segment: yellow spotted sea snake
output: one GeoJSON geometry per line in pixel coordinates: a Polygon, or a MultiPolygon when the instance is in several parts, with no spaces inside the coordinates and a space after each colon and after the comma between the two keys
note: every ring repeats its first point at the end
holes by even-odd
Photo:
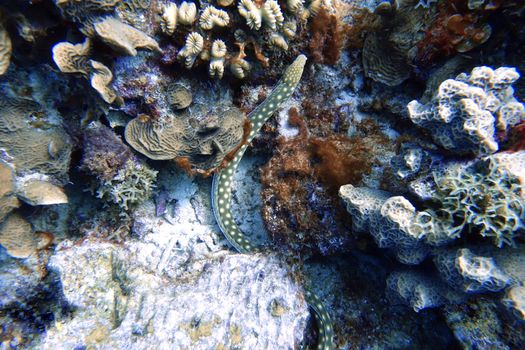
{"type": "MultiPolygon", "coordinates": [[[[234,221],[231,211],[231,188],[235,171],[249,143],[254,137],[265,122],[294,91],[298,84],[302,75],[306,60],[305,55],[299,55],[287,69],[269,96],[247,116],[252,126],[246,143],[239,148],[231,161],[214,175],[212,189],[212,205],[214,214],[221,231],[235,249],[242,253],[246,253],[256,250],[234,221]]],[[[316,315],[319,334],[317,349],[322,350],[333,350],[333,329],[330,317],[317,295],[306,289],[305,296],[307,302],[316,315]]]]}

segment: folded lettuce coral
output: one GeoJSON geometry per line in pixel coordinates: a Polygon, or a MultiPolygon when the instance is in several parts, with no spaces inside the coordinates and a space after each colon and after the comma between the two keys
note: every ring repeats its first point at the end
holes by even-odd
{"type": "Polygon", "coordinates": [[[0,75],[4,74],[7,70],[9,66],[10,62],[12,49],[12,45],[11,40],[7,31],[1,23],[0,26],[0,75]]]}
{"type": "Polygon", "coordinates": [[[68,42],[61,42],[54,45],[52,49],[54,62],[63,73],[80,73],[85,77],[89,79],[93,88],[97,91],[102,99],[108,103],[112,103],[117,99],[117,95],[115,91],[111,86],[113,75],[109,68],[100,62],[90,59],[89,57],[91,50],[91,40],[87,37],[83,43],[76,44],[72,44],[68,42]]]}
{"type": "Polygon", "coordinates": [[[160,52],[161,50],[156,40],[150,37],[143,32],[129,25],[124,23],[113,17],[107,17],[96,23],[93,26],[98,37],[111,46],[129,55],[134,56],[137,54],[137,48],[143,48],[160,52]]]}
{"type": "Polygon", "coordinates": [[[208,106],[196,105],[189,111],[184,111],[182,115],[176,115],[164,123],[138,117],[130,121],[126,127],[125,134],[126,141],[136,150],[145,155],[150,159],[165,160],[187,159],[198,168],[206,170],[212,169],[219,165],[227,154],[240,143],[243,137],[245,119],[243,114],[238,108],[221,106],[211,111],[208,106]]]}

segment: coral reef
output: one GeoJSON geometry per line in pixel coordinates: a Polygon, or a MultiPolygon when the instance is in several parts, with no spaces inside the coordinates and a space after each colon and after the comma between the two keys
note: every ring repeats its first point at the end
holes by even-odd
{"type": "Polygon", "coordinates": [[[137,48],[142,48],[152,50],[161,51],[161,50],[156,41],[141,31],[127,24],[121,22],[117,19],[112,17],[107,17],[101,21],[93,24],[95,32],[100,39],[109,45],[122,52],[128,55],[135,56],[137,53],[137,48]]]}
{"type": "Polygon", "coordinates": [[[4,247],[9,255],[16,258],[26,258],[35,253],[39,250],[47,248],[53,241],[53,235],[45,233],[35,234],[29,222],[27,222],[19,213],[11,213],[0,225],[0,245],[4,247]]]}
{"type": "Polygon", "coordinates": [[[109,202],[119,205],[122,209],[127,210],[133,205],[137,204],[147,199],[151,196],[153,188],[155,187],[155,182],[157,171],[150,169],[147,165],[138,163],[131,159],[129,159],[113,178],[104,181],[97,189],[97,197],[109,202]]]}
{"type": "Polygon", "coordinates": [[[525,82],[518,78],[525,68],[525,6],[521,1],[479,0],[242,0],[192,1],[156,0],[85,0],[26,1],[4,0],[0,7],[0,329],[0,348],[245,348],[393,349],[474,348],[521,349],[525,343],[524,302],[525,268],[525,107],[525,82]]]}
{"type": "Polygon", "coordinates": [[[310,40],[309,47],[313,60],[317,63],[332,64],[336,64],[340,57],[341,51],[344,44],[343,35],[343,30],[341,27],[340,19],[334,14],[329,13],[328,9],[321,8],[319,12],[313,17],[311,27],[312,37],[310,40]]]}
{"type": "Polygon", "coordinates": [[[0,222],[2,222],[7,215],[14,209],[20,206],[20,204],[15,194],[15,182],[13,169],[6,164],[0,161],[0,222]]]}
{"type": "Polygon", "coordinates": [[[434,197],[442,206],[436,211],[429,209],[417,212],[411,203],[402,196],[393,196],[388,192],[366,188],[357,188],[351,185],[341,186],[340,195],[345,201],[348,210],[354,218],[354,230],[371,232],[380,247],[417,247],[423,243],[431,245],[441,245],[459,237],[468,227],[470,232],[475,232],[484,237],[491,237],[497,246],[514,245],[514,240],[524,229],[523,216],[525,212],[522,177],[518,174],[523,173],[523,152],[511,154],[497,154],[481,160],[465,168],[451,167],[453,170],[434,175],[437,187],[434,197]]]}
{"type": "Polygon", "coordinates": [[[132,152],[111,129],[99,123],[91,123],[84,132],[83,143],[83,154],[81,168],[101,181],[108,181],[115,177],[118,171],[124,167],[127,161],[133,158],[132,152]]]}

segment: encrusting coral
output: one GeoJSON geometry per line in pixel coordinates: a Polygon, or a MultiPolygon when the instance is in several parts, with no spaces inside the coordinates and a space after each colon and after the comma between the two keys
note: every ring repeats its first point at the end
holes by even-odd
{"type": "Polygon", "coordinates": [[[68,203],[68,197],[62,188],[47,181],[38,179],[29,178],[23,181],[18,182],[16,191],[19,198],[23,201],[33,206],[39,205],[43,205],[64,204],[68,203]]]}
{"type": "Polygon", "coordinates": [[[19,207],[20,204],[15,194],[15,183],[14,172],[12,168],[4,162],[0,162],[0,222],[2,222],[7,215],[14,209],[19,207]]]}
{"type": "Polygon", "coordinates": [[[69,137],[61,127],[39,128],[31,125],[30,120],[36,114],[44,114],[40,105],[33,100],[3,96],[0,100],[0,149],[3,149],[3,158],[7,160],[14,165],[18,173],[35,172],[62,177],[66,176],[69,166],[69,160],[72,146],[69,137]]]}
{"type": "Polygon", "coordinates": [[[37,251],[46,247],[51,243],[53,239],[52,235],[46,233],[36,234],[33,230],[30,223],[25,220],[19,213],[11,213],[0,225],[0,245],[4,247],[10,256],[17,258],[26,258],[37,251]]]}
{"type": "Polygon", "coordinates": [[[432,131],[433,139],[440,145],[454,152],[463,153],[488,154],[498,150],[499,146],[496,140],[496,128],[504,130],[521,122],[525,117],[525,107],[514,98],[512,85],[519,77],[519,73],[513,68],[502,67],[495,70],[488,67],[483,66],[474,68],[470,75],[464,73],[459,75],[454,79],[448,79],[441,83],[436,94],[428,105],[414,100],[407,105],[409,118],[416,124],[432,131]]]}

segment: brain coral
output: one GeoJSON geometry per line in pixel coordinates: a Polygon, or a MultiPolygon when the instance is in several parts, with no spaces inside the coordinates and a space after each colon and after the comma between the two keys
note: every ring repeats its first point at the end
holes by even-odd
{"type": "Polygon", "coordinates": [[[415,100],[409,103],[407,107],[410,119],[416,124],[432,131],[434,141],[445,148],[461,154],[469,153],[482,154],[492,153],[498,150],[499,146],[495,139],[496,126],[503,130],[519,123],[525,116],[525,107],[515,99],[511,85],[519,78],[518,72],[513,68],[502,67],[495,70],[485,66],[474,68],[470,75],[464,73],[459,75],[454,79],[448,79],[441,83],[437,92],[430,103],[423,104],[415,100]]]}

